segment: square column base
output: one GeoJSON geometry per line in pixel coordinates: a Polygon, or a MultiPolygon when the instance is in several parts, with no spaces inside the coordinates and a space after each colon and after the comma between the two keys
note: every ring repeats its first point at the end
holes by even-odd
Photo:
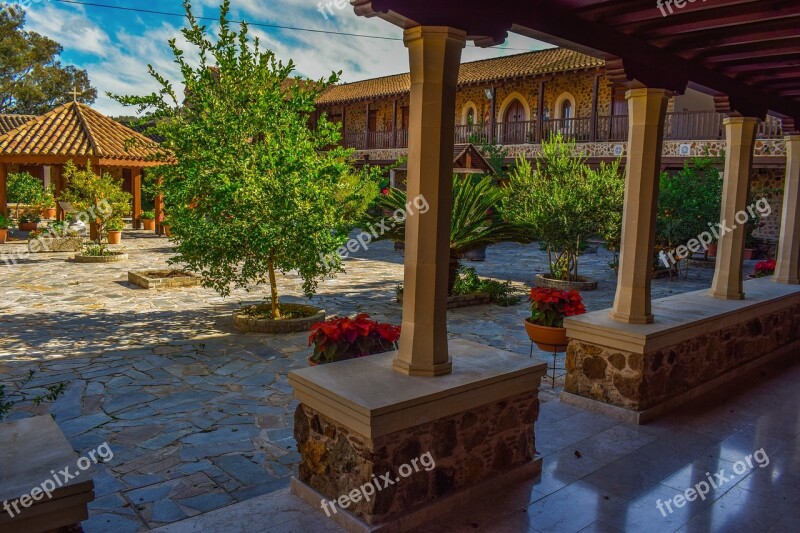
{"type": "Polygon", "coordinates": [[[351,531],[403,531],[428,521],[472,498],[516,479],[530,479],[542,469],[535,451],[534,425],[539,413],[538,387],[547,365],[520,355],[462,340],[452,340],[448,348],[453,358],[453,372],[443,377],[404,376],[393,370],[394,352],[295,371],[288,376],[300,403],[295,414],[295,435],[302,460],[292,490],[351,531]]]}

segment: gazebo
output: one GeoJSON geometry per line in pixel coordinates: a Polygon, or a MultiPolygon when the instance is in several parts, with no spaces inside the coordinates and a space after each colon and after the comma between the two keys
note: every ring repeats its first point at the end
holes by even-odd
{"type": "MultiPolygon", "coordinates": [[[[41,169],[36,175],[55,186],[56,196],[65,186],[62,170],[64,165],[70,160],[80,167],[89,164],[96,173],[108,173],[123,180],[123,188],[132,194],[132,224],[135,229],[139,227],[141,215],[141,182],[143,169],[164,164],[156,159],[158,148],[154,141],[83,104],[73,101],[58,107],[47,113],[29,120],[0,135],[0,206],[7,206],[7,177],[10,172],[22,170],[41,169]]],[[[64,214],[59,205],[56,218],[63,219],[64,214]]],[[[157,198],[156,205],[157,216],[161,210],[161,202],[157,198]]]]}

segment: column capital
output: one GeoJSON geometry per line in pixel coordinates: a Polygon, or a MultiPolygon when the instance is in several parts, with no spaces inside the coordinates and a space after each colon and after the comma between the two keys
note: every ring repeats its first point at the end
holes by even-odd
{"type": "Polygon", "coordinates": [[[795,143],[800,142],[800,133],[792,133],[784,136],[784,141],[788,143],[795,143]]]}
{"type": "Polygon", "coordinates": [[[723,118],[723,125],[727,125],[729,124],[734,125],[738,124],[745,125],[753,123],[758,123],[760,119],[756,117],[748,117],[735,115],[723,118]]]}
{"type": "Polygon", "coordinates": [[[625,92],[625,99],[648,97],[656,97],[660,95],[666,98],[670,97],[675,93],[667,89],[647,87],[639,87],[635,88],[629,89],[625,92]]]}
{"type": "Polygon", "coordinates": [[[462,30],[446,26],[418,26],[404,30],[404,34],[403,39],[406,46],[415,41],[421,39],[432,39],[449,40],[462,43],[462,47],[466,46],[467,33],[462,30]]]}

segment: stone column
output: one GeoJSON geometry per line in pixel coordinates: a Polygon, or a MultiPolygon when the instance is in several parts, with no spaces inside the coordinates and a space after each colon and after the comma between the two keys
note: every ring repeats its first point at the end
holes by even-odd
{"type": "Polygon", "coordinates": [[[132,203],[132,229],[139,229],[142,208],[141,207],[141,196],[142,174],[142,168],[131,168],[131,181],[132,203]]]}
{"type": "Polygon", "coordinates": [[[780,237],[777,261],[774,280],[780,283],[795,284],[800,283],[800,134],[793,134],[785,137],[787,155],[786,166],[786,175],[780,237]]]}
{"type": "Polygon", "coordinates": [[[56,219],[59,221],[65,221],[65,215],[64,211],[61,207],[59,200],[64,190],[63,165],[52,165],[50,172],[51,184],[54,184],[54,195],[56,199],[56,219]]]}
{"type": "Polygon", "coordinates": [[[451,373],[452,365],[449,355],[446,323],[453,162],[455,97],[461,54],[466,42],[466,32],[452,28],[423,26],[405,30],[404,43],[409,50],[411,82],[407,190],[409,202],[421,196],[430,208],[423,215],[413,206],[406,221],[402,334],[399,343],[399,351],[393,365],[396,371],[409,375],[433,376],[451,373]]]}
{"type": "Polygon", "coordinates": [[[723,119],[726,136],[726,152],[722,198],[721,221],[724,226],[731,228],[732,232],[720,231],[715,271],[710,293],[713,297],[723,299],[743,299],[743,268],[745,237],[745,224],[736,220],[737,213],[745,212],[748,201],[755,139],[758,122],[758,118],[734,116],[723,119]]]}
{"type": "Polygon", "coordinates": [[[669,93],[666,89],[646,88],[637,88],[627,91],[629,116],[628,151],[625,173],[625,191],[617,290],[611,314],[612,319],[623,323],[640,324],[652,323],[654,318],[651,312],[651,277],[655,240],[656,212],[658,195],[664,123],[669,93]]]}
{"type": "Polygon", "coordinates": [[[0,163],[0,211],[3,216],[8,216],[7,203],[7,163],[0,163]]]}

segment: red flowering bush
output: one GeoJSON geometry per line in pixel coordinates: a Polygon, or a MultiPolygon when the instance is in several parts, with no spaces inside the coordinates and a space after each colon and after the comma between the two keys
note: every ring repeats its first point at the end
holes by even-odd
{"type": "Polygon", "coordinates": [[[565,317],[583,314],[586,310],[579,292],[574,290],[566,291],[544,288],[533,288],[530,293],[531,313],[530,322],[541,326],[554,327],[563,327],[563,321],[565,317]]]}
{"type": "Polygon", "coordinates": [[[317,363],[327,363],[385,352],[396,349],[400,333],[400,327],[385,323],[380,323],[370,319],[368,314],[360,314],[353,318],[332,318],[311,327],[309,339],[309,346],[314,345],[314,352],[310,360],[317,363]]]}
{"type": "Polygon", "coordinates": [[[767,260],[758,262],[755,267],[753,276],[757,278],[766,277],[773,275],[776,267],[776,261],[773,259],[769,259],[767,260]]]}

